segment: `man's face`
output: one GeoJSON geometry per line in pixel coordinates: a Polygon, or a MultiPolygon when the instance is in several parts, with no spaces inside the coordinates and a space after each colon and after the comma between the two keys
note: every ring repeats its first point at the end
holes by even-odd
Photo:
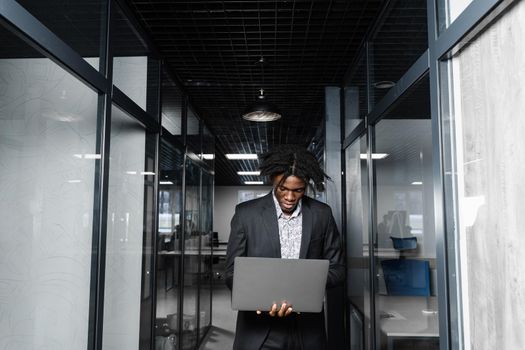
{"type": "Polygon", "coordinates": [[[280,184],[283,175],[278,175],[273,179],[274,193],[283,213],[288,214],[292,214],[303,195],[304,195],[306,187],[306,183],[301,179],[295,176],[289,176],[280,184]]]}

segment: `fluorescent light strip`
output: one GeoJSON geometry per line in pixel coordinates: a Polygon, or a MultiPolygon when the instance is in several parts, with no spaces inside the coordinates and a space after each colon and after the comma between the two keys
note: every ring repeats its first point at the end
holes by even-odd
{"type": "Polygon", "coordinates": [[[415,185],[421,185],[424,183],[420,181],[415,181],[410,184],[415,185]]]}
{"type": "Polygon", "coordinates": [[[249,185],[262,185],[265,183],[262,181],[244,181],[244,184],[249,185]]]}
{"type": "MultiPolygon", "coordinates": [[[[389,155],[385,153],[372,153],[372,159],[383,159],[387,157],[389,155]]],[[[367,159],[367,154],[360,154],[360,159],[367,159]]]]}
{"type": "Polygon", "coordinates": [[[171,181],[160,181],[159,184],[162,185],[173,185],[173,182],[171,181]]]}
{"type": "Polygon", "coordinates": [[[225,154],[226,158],[231,160],[248,159],[258,159],[257,154],[225,154]]]}
{"type": "Polygon", "coordinates": [[[99,154],[84,154],[84,159],[101,159],[101,155],[99,154]]]}
{"type": "Polygon", "coordinates": [[[207,160],[211,160],[215,158],[215,155],[213,154],[201,154],[202,158],[207,160]]]}
{"type": "Polygon", "coordinates": [[[237,173],[238,175],[242,175],[249,176],[249,175],[258,176],[260,175],[260,171],[238,171],[237,173]]]}
{"type": "Polygon", "coordinates": [[[101,159],[101,155],[99,154],[73,154],[74,157],[81,159],[101,159]]]}
{"type": "Polygon", "coordinates": [[[155,173],[153,172],[142,172],[139,174],[144,175],[155,175],[155,173]]]}

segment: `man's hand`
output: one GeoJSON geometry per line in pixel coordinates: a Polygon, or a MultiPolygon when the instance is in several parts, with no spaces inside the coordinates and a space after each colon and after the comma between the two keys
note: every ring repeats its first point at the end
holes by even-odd
{"type": "MultiPolygon", "coordinates": [[[[268,314],[273,317],[277,316],[278,317],[285,317],[291,314],[293,310],[292,305],[287,303],[286,301],[283,301],[280,307],[275,302],[272,306],[268,314]]],[[[262,313],[260,310],[256,310],[257,314],[261,314],[262,313]]]]}

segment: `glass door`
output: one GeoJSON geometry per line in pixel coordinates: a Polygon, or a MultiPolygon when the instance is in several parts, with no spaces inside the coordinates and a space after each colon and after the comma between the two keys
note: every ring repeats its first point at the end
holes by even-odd
{"type": "Polygon", "coordinates": [[[199,166],[187,156],[186,161],[184,217],[183,252],[183,265],[184,269],[183,274],[184,287],[183,294],[182,337],[182,350],[193,349],[197,345],[198,323],[197,317],[198,313],[198,303],[200,260],[200,232],[199,228],[200,218],[200,190],[201,170],[199,166]]]}
{"type": "Polygon", "coordinates": [[[200,287],[199,292],[199,336],[201,341],[205,335],[207,330],[211,324],[211,308],[212,286],[212,261],[213,257],[212,244],[212,229],[213,195],[213,175],[202,169],[201,206],[201,214],[200,245],[201,249],[200,264],[199,283],[200,287]]]}
{"type": "Polygon", "coordinates": [[[158,348],[175,348],[179,342],[179,300],[181,292],[180,277],[182,230],[181,226],[182,208],[182,182],[184,159],[184,154],[181,148],[170,143],[166,139],[162,139],[160,148],[159,165],[160,171],[158,209],[159,214],[157,239],[156,310],[155,333],[155,343],[158,348]]]}
{"type": "Polygon", "coordinates": [[[400,99],[373,128],[372,152],[371,156],[373,167],[374,181],[373,192],[374,198],[373,229],[374,259],[375,335],[376,349],[439,349],[438,309],[436,293],[436,253],[433,198],[432,137],[429,96],[429,84],[428,77],[424,77],[400,99]]]}
{"type": "Polygon", "coordinates": [[[369,227],[368,223],[369,213],[369,199],[368,172],[366,155],[367,149],[366,134],[352,143],[345,151],[346,199],[346,223],[347,282],[348,316],[348,327],[347,331],[350,336],[350,349],[355,350],[369,349],[370,329],[370,288],[369,227]]]}

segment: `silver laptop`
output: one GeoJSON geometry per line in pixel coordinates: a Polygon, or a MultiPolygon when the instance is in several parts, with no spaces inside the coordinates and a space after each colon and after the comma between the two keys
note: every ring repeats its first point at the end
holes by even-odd
{"type": "Polygon", "coordinates": [[[254,257],[235,257],[232,297],[232,309],[236,310],[251,311],[259,310],[268,312],[274,302],[280,305],[284,300],[291,304],[294,311],[301,312],[320,312],[322,308],[329,264],[329,260],[298,259],[260,258],[254,257]]]}

